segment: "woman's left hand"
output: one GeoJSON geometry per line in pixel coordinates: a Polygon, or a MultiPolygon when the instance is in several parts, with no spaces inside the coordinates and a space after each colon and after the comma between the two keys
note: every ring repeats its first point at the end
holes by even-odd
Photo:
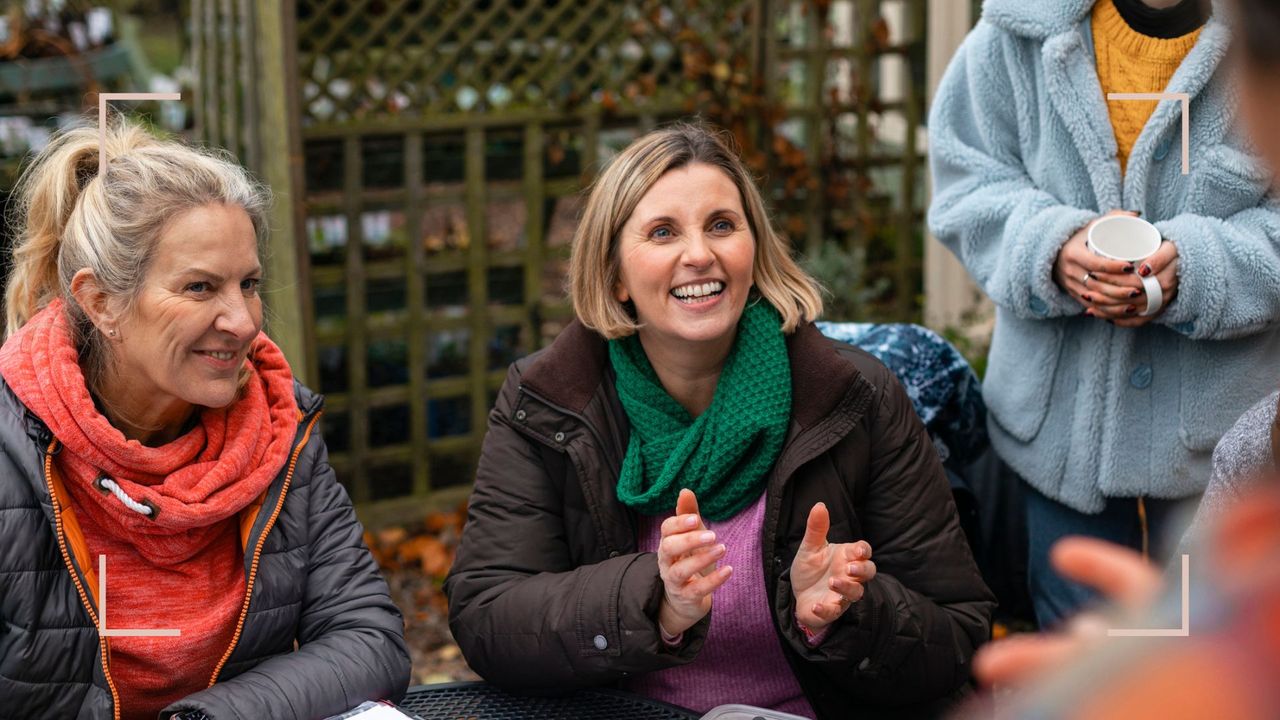
{"type": "Polygon", "coordinates": [[[797,620],[812,631],[820,630],[836,620],[854,603],[862,598],[865,584],[875,577],[876,569],[871,559],[871,546],[865,541],[829,545],[827,538],[830,522],[828,508],[822,503],[816,503],[809,514],[804,538],[791,566],[790,578],[795,599],[797,620]]]}
{"type": "MultiPolygon", "coordinates": [[[[1137,263],[1136,274],[1141,277],[1155,276],[1159,283],[1162,291],[1161,311],[1176,299],[1179,283],[1178,272],[1179,254],[1176,245],[1171,241],[1165,240],[1157,251],[1145,260],[1137,263]]],[[[1099,296],[1091,298],[1089,311],[1095,317],[1112,321],[1116,326],[1133,328],[1148,324],[1157,316],[1142,316],[1147,301],[1145,295],[1140,294],[1127,302],[1099,296]]]]}

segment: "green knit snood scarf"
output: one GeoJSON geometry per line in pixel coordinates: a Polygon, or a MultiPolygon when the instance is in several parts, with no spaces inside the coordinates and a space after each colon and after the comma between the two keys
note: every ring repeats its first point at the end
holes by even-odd
{"type": "Polygon", "coordinates": [[[609,354],[617,376],[616,388],[631,425],[631,433],[617,488],[618,500],[646,515],[673,514],[680,489],[689,487],[697,496],[701,515],[713,521],[726,520],[758,499],[783,445],[791,410],[791,383],[789,362],[779,313],[767,302],[762,300],[747,305],[739,322],[736,338],[724,365],[710,407],[695,419],[666,392],[649,362],[637,334],[609,341],[609,354]]]}

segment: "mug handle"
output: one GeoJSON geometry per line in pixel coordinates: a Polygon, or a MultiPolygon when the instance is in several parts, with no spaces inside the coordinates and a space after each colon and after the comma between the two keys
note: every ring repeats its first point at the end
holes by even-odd
{"type": "Polygon", "coordinates": [[[1141,315],[1145,317],[1150,317],[1160,312],[1163,304],[1163,291],[1155,275],[1141,277],[1143,284],[1147,300],[1147,306],[1145,310],[1141,315]]]}

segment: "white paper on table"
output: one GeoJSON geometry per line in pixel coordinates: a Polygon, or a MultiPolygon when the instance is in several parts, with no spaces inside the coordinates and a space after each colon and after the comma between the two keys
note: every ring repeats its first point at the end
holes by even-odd
{"type": "Polygon", "coordinates": [[[367,701],[348,712],[329,719],[334,720],[339,718],[343,720],[353,719],[366,720],[412,720],[412,716],[407,715],[393,706],[379,702],[367,701]]]}

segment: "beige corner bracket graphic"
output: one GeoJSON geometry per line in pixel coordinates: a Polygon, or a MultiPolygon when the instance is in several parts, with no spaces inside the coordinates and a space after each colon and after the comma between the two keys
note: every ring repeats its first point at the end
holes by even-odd
{"type": "Polygon", "coordinates": [[[107,629],[107,573],[106,556],[100,554],[98,558],[99,562],[98,574],[99,586],[99,634],[105,637],[177,637],[181,635],[180,629],[107,629]]]}
{"type": "Polygon", "coordinates": [[[1182,138],[1181,152],[1182,166],[1181,175],[1189,175],[1189,105],[1190,97],[1188,93],[1109,93],[1106,98],[1110,101],[1162,101],[1173,100],[1181,102],[1182,106],[1181,118],[1182,138]]]}
{"type": "Polygon", "coordinates": [[[1110,637],[1189,637],[1189,618],[1190,614],[1189,599],[1189,555],[1183,554],[1181,558],[1181,628],[1133,629],[1108,629],[1107,634],[1110,637]]]}
{"type": "MultiPolygon", "coordinates": [[[[99,555],[99,634],[106,637],[178,637],[182,632],[178,629],[108,629],[107,624],[107,568],[105,555],[99,555]]],[[[107,108],[108,102],[114,100],[136,101],[141,100],[180,100],[180,93],[99,93],[99,122],[98,126],[99,138],[99,176],[105,176],[106,166],[105,136],[107,108]]]]}
{"type": "Polygon", "coordinates": [[[151,100],[179,100],[181,97],[180,93],[99,93],[99,174],[104,175],[106,167],[105,134],[107,102],[113,100],[126,100],[130,101],[151,100]]]}

